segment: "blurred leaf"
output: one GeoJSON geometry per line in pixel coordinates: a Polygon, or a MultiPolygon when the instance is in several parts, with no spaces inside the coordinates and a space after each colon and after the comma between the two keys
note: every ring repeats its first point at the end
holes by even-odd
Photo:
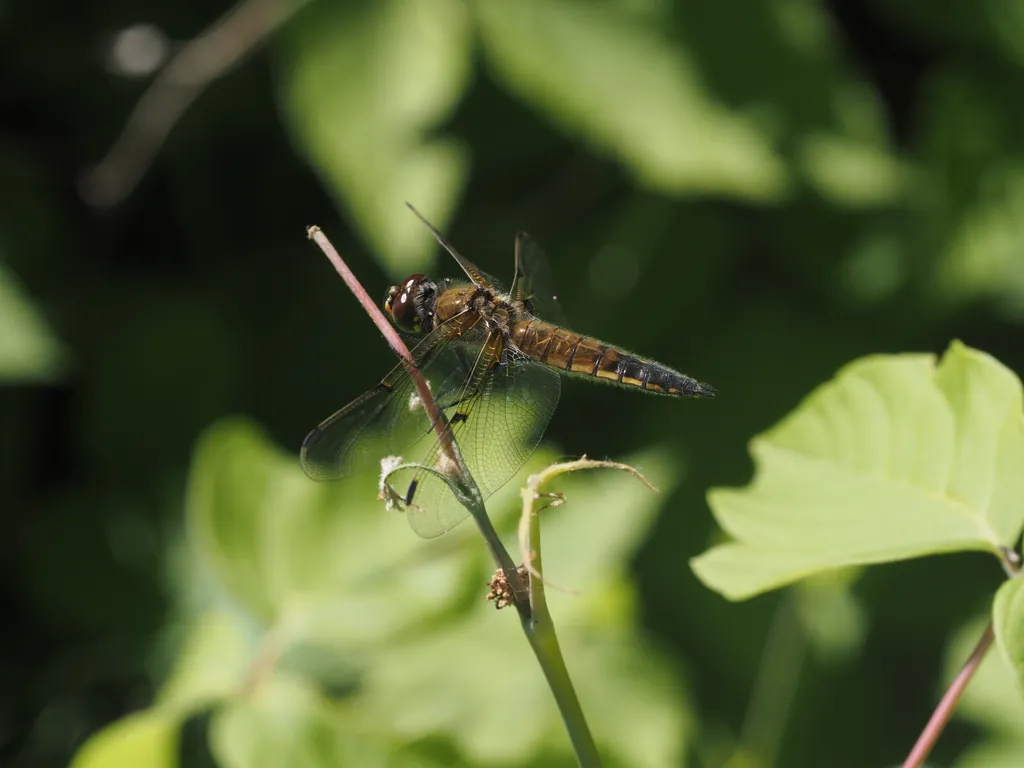
{"type": "Polygon", "coordinates": [[[122,718],[96,733],[81,747],[71,764],[71,768],[138,768],[143,765],[149,768],[173,768],[178,765],[177,741],[180,724],[177,718],[156,710],[149,710],[122,718]]]}
{"type": "Polygon", "coordinates": [[[1019,537],[1024,510],[1018,502],[1024,492],[1024,420],[1021,385],[1015,374],[987,355],[954,342],[939,364],[929,355],[872,356],[849,364],[830,382],[819,388],[779,425],[750,443],[757,469],[753,483],[744,490],[712,489],[708,499],[718,523],[737,540],[709,550],[691,561],[699,579],[731,599],[743,599],[821,571],[848,565],[883,562],[963,549],[995,551],[1019,537]]]}
{"type": "MultiPolygon", "coordinates": [[[[210,429],[197,447],[188,498],[188,527],[194,545],[228,592],[249,611],[269,624],[285,625],[285,631],[306,638],[317,637],[335,644],[338,651],[377,641],[451,605],[461,594],[467,572],[475,572],[482,549],[475,539],[471,548],[455,546],[467,538],[452,535],[432,547],[413,535],[400,515],[386,513],[371,477],[333,483],[314,483],[300,469],[296,455],[278,452],[254,426],[243,420],[227,420],[210,429]]],[[[476,532],[466,524],[463,535],[471,538],[476,532]]]]}
{"type": "Polygon", "coordinates": [[[59,342],[50,330],[44,318],[37,312],[13,273],[0,264],[0,382],[35,381],[50,381],[56,378],[61,372],[64,353],[59,342]]]}
{"type": "Polygon", "coordinates": [[[818,190],[836,202],[850,206],[879,205],[892,202],[907,186],[909,169],[881,147],[848,138],[823,134],[807,136],[801,145],[800,160],[806,175],[818,190]]]}
{"type": "Polygon", "coordinates": [[[953,768],[1018,768],[1024,761],[1024,740],[1000,739],[986,742],[978,746],[970,747],[952,764],[953,768]]]}
{"type": "Polygon", "coordinates": [[[1024,696],[1024,579],[1015,578],[1009,580],[1001,586],[996,595],[993,607],[993,622],[997,641],[1005,661],[1015,673],[1019,692],[1024,696]]]}
{"type": "MultiPolygon", "coordinates": [[[[1024,705],[1010,669],[999,653],[989,652],[981,662],[960,700],[956,710],[956,717],[965,719],[1003,738],[1020,738],[1021,724],[1024,720],[1024,705]]],[[[942,690],[954,679],[972,653],[990,620],[991,616],[981,616],[965,625],[953,635],[946,649],[940,686],[942,690]]]]}
{"type": "Polygon", "coordinates": [[[1016,97],[1016,82],[986,68],[949,67],[931,76],[922,96],[920,143],[924,174],[918,189],[917,220],[929,258],[923,289],[927,297],[953,303],[975,302],[979,297],[993,298],[1019,318],[1024,316],[1024,262],[1018,257],[1024,244],[1024,230],[1020,225],[1024,204],[1024,108],[1016,97]]]}
{"type": "Polygon", "coordinates": [[[448,221],[464,186],[468,163],[463,148],[453,140],[426,136],[454,110],[470,75],[471,39],[464,5],[456,0],[386,0],[348,3],[314,2],[294,22],[281,66],[283,104],[296,140],[336,197],[350,211],[357,226],[394,275],[422,267],[435,245],[420,222],[404,208],[405,200],[414,204],[441,229],[448,221]]]}
{"type": "Polygon", "coordinates": [[[215,612],[209,612],[195,618],[169,679],[165,681],[158,697],[158,704],[162,710],[185,716],[226,697],[240,688],[251,656],[250,646],[239,617],[215,612]]]}
{"type": "Polygon", "coordinates": [[[684,54],[650,21],[643,23],[636,15],[610,4],[595,5],[571,0],[546,1],[530,0],[513,3],[475,3],[485,53],[499,76],[520,97],[548,113],[554,121],[629,167],[645,184],[669,192],[713,192],[762,201],[779,199],[788,184],[785,169],[763,133],[749,120],[714,102],[702,87],[698,73],[684,54]]]}
{"type": "Polygon", "coordinates": [[[290,768],[356,766],[427,766],[427,761],[408,757],[398,758],[393,748],[381,740],[347,729],[345,720],[315,691],[299,682],[282,676],[275,676],[266,681],[252,698],[238,701],[218,712],[213,719],[210,736],[212,750],[221,768],[290,768]]]}
{"type": "MultiPolygon", "coordinates": [[[[546,575],[556,586],[548,586],[547,596],[569,671],[599,747],[624,764],[646,766],[679,764],[690,729],[690,716],[681,699],[679,685],[667,671],[667,660],[632,628],[632,588],[623,577],[626,564],[664,499],[624,472],[596,470],[558,478],[546,490],[565,492],[567,503],[541,511],[546,575]],[[559,588],[580,591],[570,595],[559,588]]],[[[406,740],[447,733],[468,761],[481,764],[535,762],[537,753],[548,749],[564,755],[569,747],[550,692],[525,640],[509,613],[496,615],[488,603],[482,601],[461,621],[383,651],[368,669],[354,707],[369,722],[387,722],[406,740]]],[[[626,463],[641,465],[670,492],[673,478],[671,467],[652,453],[626,463]]]]}
{"type": "Polygon", "coordinates": [[[821,656],[832,662],[845,661],[862,647],[867,631],[868,622],[865,610],[852,587],[856,573],[849,571],[826,573],[802,583],[796,593],[795,605],[800,622],[810,643],[821,656]]]}

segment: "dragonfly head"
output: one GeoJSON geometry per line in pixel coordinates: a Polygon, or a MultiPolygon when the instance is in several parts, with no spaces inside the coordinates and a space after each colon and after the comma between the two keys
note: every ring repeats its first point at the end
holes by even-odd
{"type": "Polygon", "coordinates": [[[416,273],[390,288],[383,306],[399,329],[411,333],[418,333],[431,330],[433,326],[434,308],[437,295],[437,284],[422,274],[416,273]]]}

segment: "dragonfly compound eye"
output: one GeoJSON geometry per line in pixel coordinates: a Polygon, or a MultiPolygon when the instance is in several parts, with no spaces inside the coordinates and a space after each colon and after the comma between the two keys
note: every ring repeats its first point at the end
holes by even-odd
{"type": "Polygon", "coordinates": [[[428,329],[429,319],[432,315],[432,303],[436,288],[432,281],[421,274],[415,274],[398,284],[391,287],[384,304],[385,309],[391,316],[396,326],[403,331],[415,333],[428,329]]]}

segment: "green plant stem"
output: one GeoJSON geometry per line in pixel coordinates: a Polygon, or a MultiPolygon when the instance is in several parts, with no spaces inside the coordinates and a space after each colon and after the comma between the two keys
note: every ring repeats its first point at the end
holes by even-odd
{"type": "Polygon", "coordinates": [[[533,513],[533,501],[536,497],[536,490],[529,485],[523,490],[524,510],[529,527],[528,547],[531,576],[529,580],[530,616],[522,620],[523,629],[547,680],[562,718],[579,765],[585,768],[601,765],[600,757],[563,659],[556,632],[547,604],[543,579],[540,526],[539,515],[533,513]]]}
{"type": "MultiPolygon", "coordinates": [[[[541,497],[539,487],[549,479],[560,474],[582,469],[611,468],[629,472],[650,488],[656,490],[639,472],[630,466],[615,462],[591,460],[584,456],[577,460],[551,465],[529,479],[521,494],[523,504],[519,528],[519,540],[524,569],[529,573],[530,618],[523,618],[523,628],[551,689],[569,736],[579,765],[585,768],[601,765],[600,756],[567,671],[546,600],[541,544],[539,513],[534,511],[534,502],[541,497]]],[[[554,495],[551,506],[561,503],[562,498],[554,495]]]]}

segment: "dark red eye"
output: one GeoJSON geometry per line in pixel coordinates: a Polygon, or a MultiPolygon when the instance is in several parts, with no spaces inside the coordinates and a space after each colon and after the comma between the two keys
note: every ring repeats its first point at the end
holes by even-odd
{"type": "Polygon", "coordinates": [[[417,273],[412,275],[400,283],[391,287],[384,304],[385,309],[391,316],[395,324],[399,329],[409,332],[416,333],[422,330],[433,309],[428,303],[433,294],[433,283],[422,274],[417,273]]]}

